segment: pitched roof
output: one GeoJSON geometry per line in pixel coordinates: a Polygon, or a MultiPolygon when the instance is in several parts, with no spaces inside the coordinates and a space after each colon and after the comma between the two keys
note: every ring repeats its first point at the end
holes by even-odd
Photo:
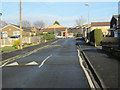
{"type": "Polygon", "coordinates": [[[52,25],[50,25],[43,28],[43,29],[46,28],[65,28],[63,26],[56,24],[52,25]]]}
{"type": "Polygon", "coordinates": [[[64,28],[45,28],[39,31],[42,32],[46,32],[59,31],[65,31],[67,29],[63,27],[64,28]]]}
{"type": "Polygon", "coordinates": [[[116,19],[120,16],[118,15],[114,15],[111,17],[114,17],[116,19]]]}
{"type": "MultiPolygon", "coordinates": [[[[33,32],[28,28],[26,27],[22,27],[23,32],[24,31],[26,31],[33,32]]],[[[10,24],[16,27],[20,28],[20,26],[18,25],[10,24]]]]}
{"type": "Polygon", "coordinates": [[[68,33],[76,33],[80,31],[77,29],[72,29],[74,30],[68,29],[68,33]]]}
{"type": "Polygon", "coordinates": [[[110,22],[91,22],[91,26],[110,26],[110,22]]]}

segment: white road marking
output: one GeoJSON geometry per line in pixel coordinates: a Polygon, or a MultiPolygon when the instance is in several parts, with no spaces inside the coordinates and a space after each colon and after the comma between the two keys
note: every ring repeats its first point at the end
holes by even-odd
{"type": "Polygon", "coordinates": [[[52,54],[45,59],[43,61],[39,66],[39,68],[42,67],[46,60],[50,58],[51,56],[52,58],[52,54]]]}
{"type": "Polygon", "coordinates": [[[83,61],[80,55],[80,52],[77,48],[78,53],[79,61],[82,68],[85,73],[86,76],[88,80],[88,82],[91,88],[95,88],[94,84],[93,84],[92,80],[87,71],[83,65],[83,61]]]}
{"type": "Polygon", "coordinates": [[[34,61],[31,62],[26,64],[27,65],[38,65],[38,63],[34,61]]]}
{"type": "Polygon", "coordinates": [[[14,63],[7,64],[6,66],[15,66],[20,65],[16,62],[12,62],[14,63]]]}

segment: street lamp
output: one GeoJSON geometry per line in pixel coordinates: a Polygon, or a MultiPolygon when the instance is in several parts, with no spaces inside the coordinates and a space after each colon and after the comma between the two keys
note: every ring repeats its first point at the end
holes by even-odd
{"type": "Polygon", "coordinates": [[[0,22],[1,20],[2,12],[1,14],[0,12],[0,22]]]}
{"type": "MultiPolygon", "coordinates": [[[[85,3],[85,7],[86,5],[88,8],[88,25],[87,30],[87,34],[89,33],[89,5],[90,7],[89,3],[85,3]]],[[[87,42],[88,44],[89,41],[89,37],[90,39],[89,35],[88,34],[87,42]]]]}
{"type": "MultiPolygon", "coordinates": [[[[0,49],[1,49],[2,43],[2,38],[1,40],[2,35],[1,34],[3,32],[1,32],[2,20],[1,19],[2,13],[0,13],[0,49]]],[[[2,50],[0,50],[0,51],[1,51],[2,50]]]]}
{"type": "Polygon", "coordinates": [[[2,22],[2,18],[1,20],[2,13],[0,11],[0,28],[1,30],[2,22]]]}
{"type": "Polygon", "coordinates": [[[88,8],[88,23],[89,25],[89,5],[90,7],[89,3],[85,3],[85,7],[86,5],[88,8]]]}

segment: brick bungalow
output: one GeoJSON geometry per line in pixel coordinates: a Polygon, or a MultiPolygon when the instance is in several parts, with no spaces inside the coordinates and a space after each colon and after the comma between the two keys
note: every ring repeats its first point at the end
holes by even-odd
{"type": "Polygon", "coordinates": [[[67,28],[56,24],[54,25],[50,25],[45,27],[40,30],[41,34],[42,33],[55,32],[56,36],[57,37],[61,37],[59,36],[64,37],[66,38],[68,35],[67,28]]]}
{"type": "Polygon", "coordinates": [[[35,34],[40,33],[39,29],[35,27],[25,27],[28,29],[32,31],[33,35],[37,35],[35,34]]]}
{"type": "Polygon", "coordinates": [[[95,29],[101,29],[102,32],[105,38],[108,34],[108,29],[110,29],[110,22],[91,22],[90,31],[90,32],[94,30],[95,29]]]}
{"type": "MultiPolygon", "coordinates": [[[[19,26],[10,24],[11,25],[8,25],[2,28],[1,29],[2,32],[1,33],[2,38],[4,38],[16,36],[20,36],[20,27],[19,26]]],[[[29,29],[23,27],[22,30],[22,35],[24,36],[28,36],[32,35],[32,31],[29,29]]]]}

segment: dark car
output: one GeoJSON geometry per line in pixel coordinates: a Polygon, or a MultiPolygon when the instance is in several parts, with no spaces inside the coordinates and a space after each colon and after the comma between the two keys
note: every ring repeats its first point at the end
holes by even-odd
{"type": "Polygon", "coordinates": [[[12,36],[9,38],[20,38],[20,36],[12,36]]]}

